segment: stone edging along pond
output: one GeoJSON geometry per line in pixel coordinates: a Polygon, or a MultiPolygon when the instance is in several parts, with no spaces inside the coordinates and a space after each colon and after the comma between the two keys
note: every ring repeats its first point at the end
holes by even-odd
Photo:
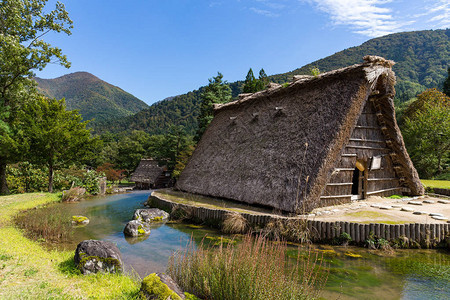
{"type": "MultiPolygon", "coordinates": [[[[364,243],[366,240],[375,238],[380,239],[384,239],[393,243],[399,243],[405,248],[409,247],[416,248],[421,246],[430,247],[437,247],[442,246],[450,248],[450,223],[434,224],[425,223],[395,224],[373,223],[369,224],[352,222],[334,221],[317,221],[313,219],[294,217],[288,217],[272,214],[239,212],[247,221],[252,228],[264,228],[269,222],[284,221],[296,221],[300,220],[304,222],[304,228],[308,230],[311,241],[317,243],[328,243],[340,238],[343,233],[347,233],[353,242],[359,245],[364,243]]],[[[225,220],[228,214],[233,212],[224,208],[214,208],[204,207],[182,203],[167,199],[164,199],[163,195],[154,192],[148,197],[147,205],[165,210],[170,213],[175,209],[180,209],[189,212],[191,218],[207,223],[220,224],[225,220]]],[[[299,226],[298,221],[295,225],[299,226]]]]}

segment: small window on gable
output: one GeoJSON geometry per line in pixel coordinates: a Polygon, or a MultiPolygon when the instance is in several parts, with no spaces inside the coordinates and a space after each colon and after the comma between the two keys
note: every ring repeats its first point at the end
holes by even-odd
{"type": "Polygon", "coordinates": [[[381,169],[382,156],[375,156],[373,157],[372,157],[371,161],[370,170],[377,170],[381,169]]]}

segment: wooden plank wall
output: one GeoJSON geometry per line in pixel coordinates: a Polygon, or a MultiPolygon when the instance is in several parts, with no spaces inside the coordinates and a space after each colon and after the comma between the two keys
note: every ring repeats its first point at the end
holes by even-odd
{"type": "Polygon", "coordinates": [[[321,196],[321,206],[350,202],[351,198],[353,172],[355,168],[356,161],[361,160],[365,161],[368,168],[372,157],[377,156],[382,156],[381,165],[381,169],[377,170],[366,170],[367,174],[366,191],[366,196],[375,195],[384,196],[388,196],[401,193],[401,179],[396,175],[395,166],[391,157],[396,155],[390,149],[388,145],[389,142],[383,133],[383,128],[380,124],[379,119],[383,118],[374,106],[373,101],[368,100],[347,145],[343,147],[341,158],[334,170],[328,183],[321,196]]]}
{"type": "MultiPolygon", "coordinates": [[[[334,221],[330,222],[313,220],[306,218],[299,218],[305,222],[311,240],[316,243],[323,242],[331,242],[343,233],[348,233],[356,244],[362,244],[372,235],[377,238],[382,238],[388,241],[393,242],[401,240],[406,243],[405,247],[417,247],[417,244],[428,247],[434,247],[441,243],[445,243],[450,233],[450,223],[430,224],[421,224],[417,223],[405,224],[389,224],[379,223],[367,224],[351,222],[334,221]]],[[[230,212],[223,209],[219,209],[202,207],[198,207],[186,204],[177,203],[152,194],[147,201],[147,205],[151,207],[156,207],[165,210],[169,213],[176,207],[185,209],[190,212],[192,218],[212,224],[221,224],[230,212]]],[[[279,215],[240,213],[248,222],[251,228],[263,228],[270,222],[282,220],[286,221],[297,220],[297,218],[280,216],[279,215]]]]}

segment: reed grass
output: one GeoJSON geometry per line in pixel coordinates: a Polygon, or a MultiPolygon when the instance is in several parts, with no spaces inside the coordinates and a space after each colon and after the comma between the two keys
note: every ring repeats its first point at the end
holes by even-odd
{"type": "Polygon", "coordinates": [[[228,212],[222,226],[222,231],[225,233],[240,234],[244,233],[248,230],[249,226],[248,225],[248,221],[242,215],[242,214],[234,212],[228,212]]]}
{"type": "Polygon", "coordinates": [[[24,230],[26,236],[35,240],[44,240],[52,242],[63,242],[69,240],[73,233],[73,228],[71,222],[72,218],[69,213],[56,206],[50,206],[43,209],[32,209],[20,213],[14,217],[14,223],[20,228],[24,230]]]}
{"type": "Polygon", "coordinates": [[[270,242],[262,236],[253,237],[246,234],[241,242],[234,246],[230,244],[216,248],[195,247],[192,241],[186,249],[175,253],[169,260],[167,272],[184,290],[203,299],[227,300],[240,299],[258,300],[263,299],[317,299],[326,281],[328,272],[324,271],[319,254],[308,250],[306,256],[304,252],[298,251],[298,256],[294,259],[287,257],[287,244],[283,242],[270,242]]]}

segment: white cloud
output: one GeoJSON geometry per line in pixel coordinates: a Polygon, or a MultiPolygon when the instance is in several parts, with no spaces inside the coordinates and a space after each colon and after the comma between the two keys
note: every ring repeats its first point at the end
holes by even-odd
{"type": "Polygon", "coordinates": [[[250,10],[260,15],[262,15],[268,17],[279,17],[279,14],[272,11],[267,10],[263,9],[259,9],[254,7],[251,7],[250,10]]]}
{"type": "Polygon", "coordinates": [[[380,36],[392,33],[398,31],[404,26],[414,21],[404,22],[400,22],[394,19],[392,9],[386,6],[392,0],[308,0],[308,2],[312,3],[320,10],[330,15],[332,20],[335,25],[348,25],[352,27],[355,33],[357,33],[372,37],[380,36]]]}
{"type": "Polygon", "coordinates": [[[426,22],[431,23],[433,27],[442,28],[446,28],[450,27],[450,1],[446,0],[440,0],[436,1],[433,1],[434,3],[425,7],[425,12],[420,15],[428,18],[426,22]]]}

